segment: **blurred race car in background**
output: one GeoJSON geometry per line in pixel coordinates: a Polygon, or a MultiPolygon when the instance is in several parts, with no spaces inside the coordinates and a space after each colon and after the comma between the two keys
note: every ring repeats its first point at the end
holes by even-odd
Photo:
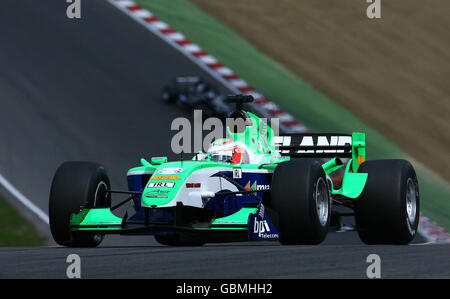
{"type": "Polygon", "coordinates": [[[218,90],[216,88],[199,77],[193,76],[181,76],[174,79],[171,85],[165,86],[162,91],[161,97],[163,101],[169,104],[174,104],[188,110],[193,110],[198,109],[203,111],[204,116],[208,117],[212,117],[212,116],[224,119],[233,111],[229,105],[224,102],[225,97],[219,94],[218,90]]]}

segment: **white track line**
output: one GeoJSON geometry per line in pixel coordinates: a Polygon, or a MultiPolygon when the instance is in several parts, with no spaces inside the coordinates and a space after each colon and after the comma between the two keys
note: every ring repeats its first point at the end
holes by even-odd
{"type": "Polygon", "coordinates": [[[49,219],[48,215],[27,198],[18,190],[5,178],[0,174],[0,184],[9,192],[19,201],[26,207],[43,221],[47,224],[49,224],[49,219]]]}

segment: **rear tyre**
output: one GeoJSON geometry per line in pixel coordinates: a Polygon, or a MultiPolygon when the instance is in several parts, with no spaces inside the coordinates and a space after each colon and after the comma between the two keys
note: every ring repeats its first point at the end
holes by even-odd
{"type": "Polygon", "coordinates": [[[324,240],[327,233],[330,217],[330,197],[327,185],[325,173],[321,165],[318,161],[311,159],[299,159],[281,163],[275,170],[272,181],[271,198],[271,206],[278,214],[278,219],[277,228],[280,233],[280,242],[284,245],[314,245],[319,244],[324,240]]]}
{"type": "Polygon", "coordinates": [[[103,239],[104,235],[94,234],[90,234],[86,232],[73,232],[70,227],[71,214],[80,212],[82,207],[110,207],[111,201],[110,195],[106,192],[110,187],[110,183],[105,169],[99,164],[88,162],[65,162],[57,170],[53,179],[50,193],[49,208],[49,219],[51,232],[54,239],[57,244],[68,247],[95,247],[99,245],[103,239]]]}
{"type": "Polygon", "coordinates": [[[167,87],[164,87],[162,92],[161,94],[161,98],[163,102],[170,104],[174,103],[176,99],[176,95],[175,94],[172,90],[172,88],[165,86],[167,87]]]}
{"type": "Polygon", "coordinates": [[[173,233],[175,234],[159,235],[154,235],[155,238],[158,243],[162,245],[171,246],[203,246],[204,242],[196,240],[194,240],[190,237],[188,235],[177,233],[173,233]]]}
{"type": "Polygon", "coordinates": [[[368,179],[364,190],[356,202],[355,211],[355,218],[359,236],[362,241],[367,244],[407,244],[413,240],[417,231],[419,220],[419,205],[420,201],[417,177],[413,167],[407,160],[375,160],[364,162],[358,169],[358,173],[368,173],[368,179]]]}

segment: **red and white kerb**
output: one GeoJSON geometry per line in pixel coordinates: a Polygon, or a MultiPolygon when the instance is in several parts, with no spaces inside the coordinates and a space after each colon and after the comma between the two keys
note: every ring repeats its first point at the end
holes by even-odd
{"type": "Polygon", "coordinates": [[[262,113],[264,117],[273,118],[278,118],[280,121],[280,129],[289,133],[299,133],[308,132],[308,129],[291,115],[283,110],[276,104],[267,99],[266,97],[247,84],[247,82],[241,78],[229,68],[220,63],[216,58],[207,53],[198,46],[190,41],[181,33],[176,31],[167,24],[156,17],[152,13],[133,2],[128,0],[107,0],[111,3],[156,34],[173,45],[189,58],[195,63],[200,66],[214,77],[218,79],[227,87],[237,93],[250,94],[255,98],[254,106],[257,111],[262,113]]]}

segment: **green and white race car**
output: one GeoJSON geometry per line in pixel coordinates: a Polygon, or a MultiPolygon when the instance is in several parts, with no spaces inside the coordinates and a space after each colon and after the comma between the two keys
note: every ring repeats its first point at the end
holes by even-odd
{"type": "MultiPolygon", "coordinates": [[[[408,244],[416,234],[419,218],[419,201],[418,182],[413,166],[406,160],[381,160],[365,161],[365,133],[341,134],[297,134],[285,136],[276,136],[271,128],[264,120],[249,112],[237,111],[236,115],[245,118],[245,128],[239,132],[229,129],[227,138],[214,141],[206,153],[198,153],[189,161],[168,161],[166,157],[154,157],[149,160],[141,159],[141,164],[127,172],[128,190],[112,190],[106,170],[100,164],[88,162],[66,162],[59,167],[52,182],[49,204],[50,227],[54,240],[60,245],[72,247],[93,247],[99,245],[106,234],[138,235],[153,235],[160,244],[175,246],[199,246],[209,242],[230,242],[256,240],[278,240],[285,245],[320,244],[329,230],[342,231],[357,230],[362,241],[368,244],[408,244]],[[134,204],[134,215],[116,215],[119,207],[130,201],[134,204]],[[111,194],[125,194],[129,196],[120,203],[111,206],[111,194]],[[353,216],[356,225],[343,225],[342,218],[353,216]]],[[[231,100],[243,102],[252,100],[247,96],[233,96],[231,100]]]]}

